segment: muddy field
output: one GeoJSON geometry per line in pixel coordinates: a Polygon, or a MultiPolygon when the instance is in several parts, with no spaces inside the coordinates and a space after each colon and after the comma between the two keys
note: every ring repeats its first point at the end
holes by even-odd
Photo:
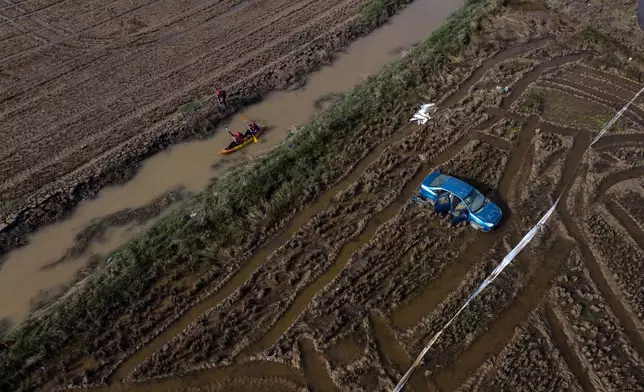
{"type": "Polygon", "coordinates": [[[300,84],[305,73],[331,61],[332,54],[375,26],[408,1],[395,1],[371,14],[361,13],[368,0],[335,1],[247,0],[203,1],[149,0],[97,2],[47,0],[7,1],[0,4],[0,118],[3,140],[0,152],[0,254],[25,240],[23,234],[66,215],[76,203],[93,195],[106,184],[118,183],[130,178],[141,160],[180,140],[211,133],[220,121],[241,107],[259,100],[267,91],[300,84]],[[217,88],[228,91],[228,108],[217,107],[215,95],[217,88]]]}
{"type": "MultiPolygon", "coordinates": [[[[640,53],[629,51],[626,21],[611,35],[596,27],[616,14],[598,16],[595,6],[574,17],[566,0],[491,2],[475,22],[478,28],[460,47],[431,69],[396,73],[397,77],[423,80],[425,98],[438,103],[438,113],[424,126],[402,125],[394,119],[403,109],[390,107],[391,117],[375,125],[355,129],[366,136],[346,147],[343,164],[350,169],[279,223],[279,228],[267,226],[225,247],[204,232],[190,240],[206,244],[182,257],[186,243],[168,244],[182,262],[159,264],[140,281],[144,289],[125,306],[112,306],[95,318],[97,332],[83,348],[57,346],[51,358],[34,357],[16,365],[21,350],[32,350],[26,338],[16,338],[16,347],[0,353],[8,368],[16,371],[0,388],[55,390],[70,388],[107,391],[181,390],[186,391],[391,391],[421,349],[560,194],[563,198],[548,225],[499,278],[448,328],[407,383],[405,391],[642,391],[644,381],[644,307],[642,268],[644,249],[644,98],[639,98],[607,135],[584,154],[596,132],[644,85],[644,64],[640,53]],[[473,183],[503,208],[504,220],[496,231],[484,234],[464,225],[452,226],[445,218],[411,201],[422,179],[435,168],[473,183]]],[[[289,189],[271,189],[269,198],[289,200],[289,189]]],[[[619,2],[617,9],[634,16],[634,5],[619,2]]],[[[93,312],[89,303],[79,308],[78,320],[93,312]]],[[[270,213],[270,205],[252,210],[252,217],[270,213]]],[[[218,195],[209,195],[209,204],[223,208],[218,195]]],[[[420,56],[412,64],[424,64],[420,56]]]]}

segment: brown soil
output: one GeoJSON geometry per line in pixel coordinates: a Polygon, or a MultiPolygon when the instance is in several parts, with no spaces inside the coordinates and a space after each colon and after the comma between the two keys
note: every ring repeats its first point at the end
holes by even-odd
{"type": "MultiPolygon", "coordinates": [[[[530,6],[520,0],[485,19],[457,62],[426,74],[440,109],[427,125],[392,129],[384,125],[368,144],[372,149],[346,178],[298,214],[262,248],[247,255],[241,247],[213,250],[213,264],[208,271],[194,271],[194,259],[171,271],[158,271],[150,294],[126,309],[113,310],[118,322],[100,327],[106,332],[84,352],[86,357],[46,362],[40,371],[47,390],[67,386],[107,390],[247,390],[390,391],[421,349],[561,193],[562,199],[555,215],[537,238],[441,337],[404,390],[457,391],[637,391],[644,383],[644,302],[641,271],[644,258],[644,198],[640,109],[634,108],[610,136],[583,155],[593,136],[640,84],[634,78],[635,70],[621,76],[614,60],[601,54],[618,47],[620,59],[628,59],[623,37],[598,39],[578,34],[564,0],[550,0],[530,6]],[[465,225],[452,226],[444,217],[410,201],[423,177],[436,168],[470,182],[500,204],[505,218],[497,231],[482,234],[465,225]],[[500,93],[496,85],[510,85],[509,93],[500,93]],[[481,44],[494,40],[499,48],[481,44]],[[544,6],[561,5],[561,11],[544,6]]],[[[596,23],[596,14],[585,15],[596,23]]]]}
{"type": "Polygon", "coordinates": [[[493,391],[562,391],[579,392],[584,390],[568,366],[565,355],[560,354],[559,344],[553,326],[548,323],[543,314],[543,310],[539,308],[530,314],[526,323],[518,327],[508,344],[501,352],[488,359],[471,378],[462,385],[457,391],[461,392],[470,391],[474,392],[493,391]]]}
{"type": "MultiPolygon", "coordinates": [[[[75,204],[94,195],[105,185],[122,182],[131,177],[141,161],[169,145],[188,138],[209,135],[221,120],[275,88],[286,88],[301,79],[302,75],[330,61],[332,54],[369,29],[356,23],[356,17],[367,0],[301,1],[286,0],[162,1],[114,1],[109,6],[93,1],[79,6],[67,1],[30,1],[25,4],[7,4],[0,43],[0,61],[5,77],[0,78],[0,114],[4,141],[0,150],[0,255],[25,242],[26,233],[66,216],[75,204]],[[215,91],[220,88],[228,91],[228,106],[222,109],[216,104],[215,91]],[[33,7],[37,3],[46,3],[47,7],[33,7]]],[[[393,4],[401,6],[408,2],[401,0],[393,4]]]]}

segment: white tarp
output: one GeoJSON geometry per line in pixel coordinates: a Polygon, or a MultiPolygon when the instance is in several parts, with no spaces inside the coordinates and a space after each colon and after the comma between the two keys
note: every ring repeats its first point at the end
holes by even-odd
{"type": "MultiPolygon", "coordinates": [[[[504,258],[491,273],[470,296],[462,306],[446,324],[436,333],[425,347],[407,372],[395,387],[394,392],[400,392],[413,372],[420,364],[426,354],[442,334],[482,291],[491,283],[495,280],[498,276],[528,244],[537,234],[541,228],[545,226],[546,222],[554,212],[561,197],[560,195],[549,210],[543,216],[537,223],[504,258]]],[[[604,127],[595,138],[584,153],[585,154],[591,146],[597,142],[622,115],[635,100],[644,92],[643,87],[604,127]]],[[[570,184],[570,182],[562,189],[561,195],[570,184]]],[[[583,154],[580,163],[583,158],[583,154]]]]}
{"type": "Polygon", "coordinates": [[[415,122],[420,125],[425,124],[437,110],[437,105],[434,103],[430,103],[428,104],[424,104],[420,106],[418,110],[410,120],[410,122],[415,122]]]}

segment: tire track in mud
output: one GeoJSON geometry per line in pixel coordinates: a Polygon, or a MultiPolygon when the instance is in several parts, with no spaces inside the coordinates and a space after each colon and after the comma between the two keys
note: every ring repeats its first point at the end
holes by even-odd
{"type": "Polygon", "coordinates": [[[410,197],[415,193],[419,183],[426,174],[421,166],[416,173],[405,185],[400,195],[383,210],[370,218],[361,233],[350,242],[343,246],[331,266],[319,277],[298,294],[288,309],[264,335],[259,342],[249,348],[249,353],[258,353],[276,344],[278,340],[289,328],[310,303],[315,295],[320,292],[344,269],[353,253],[359,249],[372,238],[383,223],[390,220],[410,197]]]}
{"type": "Polygon", "coordinates": [[[458,90],[438,104],[445,108],[453,107],[469,94],[470,88],[480,81],[483,76],[491,67],[509,59],[522,55],[546,45],[551,39],[549,38],[542,38],[517,46],[504,50],[487,59],[483,60],[468,79],[458,86],[458,90]]]}
{"type": "MultiPolygon", "coordinates": [[[[589,147],[593,136],[590,132],[578,130],[573,140],[573,144],[565,159],[561,180],[552,195],[553,199],[560,196],[562,203],[558,205],[560,206],[564,204],[569,195],[570,188],[565,188],[567,184],[571,184],[578,173],[578,170],[581,165],[584,154],[589,147]]],[[[550,125],[549,129],[556,132],[558,128],[550,125]]]]}
{"type": "Polygon", "coordinates": [[[472,132],[472,139],[480,140],[486,143],[504,150],[511,150],[514,148],[514,144],[512,142],[500,137],[493,135],[480,132],[472,132]]]}
{"type": "Polygon", "coordinates": [[[644,250],[644,232],[637,223],[624,209],[616,200],[606,200],[603,204],[610,213],[616,218],[619,223],[627,232],[630,236],[641,249],[644,250]]]}
{"type": "Polygon", "coordinates": [[[605,81],[613,83],[623,88],[629,89],[633,96],[641,87],[639,87],[639,82],[620,75],[617,75],[605,72],[587,65],[581,65],[580,67],[583,73],[596,76],[605,81]]]}
{"type": "Polygon", "coordinates": [[[504,99],[501,106],[502,109],[509,110],[514,102],[523,94],[529,86],[540,78],[544,71],[550,68],[558,67],[575,62],[581,59],[585,55],[582,53],[574,54],[558,57],[552,60],[540,64],[533,70],[529,72],[516,82],[513,88],[521,93],[515,94],[510,94],[510,96],[504,99]]]}
{"type": "Polygon", "coordinates": [[[461,284],[463,277],[471,268],[489,249],[496,240],[501,237],[506,230],[502,228],[490,234],[492,235],[485,234],[473,241],[471,245],[467,246],[459,258],[450,263],[440,275],[407,302],[394,310],[390,316],[392,322],[397,328],[405,330],[413,328],[416,325],[428,314],[434,311],[445,299],[448,295],[452,292],[461,284]]]}
{"type": "Polygon", "coordinates": [[[611,135],[603,136],[598,142],[593,145],[593,149],[597,150],[602,149],[608,149],[612,148],[621,147],[625,145],[634,144],[644,144],[644,134],[619,134],[617,135],[611,135]]]}
{"type": "Polygon", "coordinates": [[[338,392],[338,388],[330,377],[327,366],[320,353],[316,350],[313,342],[309,339],[304,339],[300,344],[302,355],[302,367],[308,383],[307,384],[309,391],[314,392],[338,392]]]}
{"type": "Polygon", "coordinates": [[[598,191],[592,201],[595,202],[607,192],[611,188],[616,185],[620,183],[628,180],[637,178],[644,177],[644,166],[633,168],[612,174],[607,177],[600,183],[598,191]]]}
{"type": "Polygon", "coordinates": [[[258,251],[219,289],[212,295],[192,307],[184,313],[166,329],[137,352],[121,364],[109,379],[108,384],[125,378],[141,363],[162,347],[201,316],[205,312],[219,304],[245,283],[268,256],[288,242],[295,233],[305,224],[324,209],[338,193],[356,181],[365,171],[381,154],[385,149],[401,140],[406,136],[410,134],[413,128],[409,126],[402,129],[393,136],[379,144],[356,165],[347,176],[320,196],[315,202],[294,216],[279,234],[258,251]]]}
{"type": "MultiPolygon", "coordinates": [[[[557,77],[550,80],[550,81],[572,90],[578,90],[597,100],[598,99],[610,103],[615,110],[619,110],[627,103],[631,100],[632,96],[628,97],[624,97],[603,91],[591,86],[588,86],[577,80],[564,77],[557,77]]],[[[638,117],[640,121],[644,120],[644,110],[643,110],[635,104],[629,106],[626,112],[634,115],[638,117]]]]}
{"type": "Polygon", "coordinates": [[[628,102],[638,90],[633,91],[619,84],[610,81],[598,76],[584,72],[584,68],[581,64],[579,67],[572,68],[557,76],[557,78],[561,78],[585,86],[595,91],[605,92],[610,91],[610,95],[623,99],[628,102]]]}
{"type": "MultiPolygon", "coordinates": [[[[388,361],[392,363],[399,373],[395,375],[398,377],[406,372],[412,364],[413,360],[404,348],[399,343],[394,332],[383,315],[373,311],[370,315],[370,320],[373,326],[374,335],[378,351],[384,364],[388,361]]],[[[416,372],[410,378],[409,384],[415,392],[435,392],[436,388],[433,384],[429,383],[422,373],[416,372]]]]}
{"type": "Polygon", "coordinates": [[[553,340],[556,346],[559,350],[564,361],[585,392],[595,392],[596,390],[587,372],[581,364],[581,360],[574,351],[567,336],[563,326],[563,322],[557,314],[550,304],[544,304],[544,316],[547,321],[551,331],[553,340]]]}
{"type": "MultiPolygon", "coordinates": [[[[627,101],[622,103],[614,97],[591,90],[587,87],[564,80],[558,79],[552,79],[540,83],[540,85],[560,91],[566,94],[570,94],[588,101],[597,103],[609,109],[616,111],[621,109],[627,101]]],[[[644,118],[641,111],[635,105],[631,105],[628,110],[623,115],[642,127],[644,123],[644,118]]]]}
{"type": "MultiPolygon", "coordinates": [[[[486,332],[479,337],[469,346],[453,361],[446,367],[439,370],[433,378],[440,390],[445,391],[456,390],[464,382],[494,354],[498,353],[508,344],[515,332],[517,326],[528,318],[529,314],[536,308],[550,287],[550,281],[558,276],[560,268],[565,262],[571,251],[568,241],[558,236],[552,245],[551,252],[556,257],[546,260],[541,260],[541,268],[542,272],[536,271],[532,277],[528,276],[527,284],[519,290],[518,296],[514,299],[511,305],[505,310],[491,323],[486,332]]],[[[520,263],[525,264],[527,259],[523,258],[520,263]]]]}
{"type": "Polygon", "coordinates": [[[308,382],[304,374],[299,370],[287,365],[275,362],[267,361],[260,361],[247,364],[200,370],[179,378],[169,378],[149,380],[141,382],[126,384],[117,383],[109,386],[84,388],[79,390],[95,392],[147,392],[151,391],[160,392],[169,392],[186,389],[188,387],[196,387],[209,385],[223,382],[235,378],[249,378],[254,379],[271,377],[290,381],[302,386],[306,386],[308,382]]]}
{"type": "MultiPolygon", "coordinates": [[[[590,277],[606,301],[610,309],[624,329],[627,337],[629,338],[640,356],[644,357],[644,338],[640,329],[641,323],[628,309],[619,299],[624,297],[619,293],[618,286],[613,282],[609,271],[604,271],[587,242],[580,226],[576,220],[585,217],[578,194],[573,204],[573,211],[570,211],[570,206],[565,202],[560,204],[557,210],[563,223],[571,236],[577,243],[580,247],[585,265],[589,272],[590,277]]],[[[633,171],[627,171],[609,176],[602,184],[603,185],[614,181],[613,185],[623,180],[622,173],[629,175],[633,171]]],[[[600,189],[597,198],[605,192],[600,185],[600,189]]],[[[641,173],[644,176],[644,167],[641,173]]]]}

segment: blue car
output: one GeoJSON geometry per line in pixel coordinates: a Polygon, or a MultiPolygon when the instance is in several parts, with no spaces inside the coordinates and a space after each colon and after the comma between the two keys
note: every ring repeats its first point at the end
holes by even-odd
{"type": "Polygon", "coordinates": [[[468,221],[471,226],[485,232],[491,231],[497,227],[502,218],[502,211],[497,205],[472,186],[457,178],[434,171],[424,179],[419,190],[419,194],[414,198],[419,202],[433,205],[436,212],[447,212],[451,214],[453,223],[468,221]]]}

